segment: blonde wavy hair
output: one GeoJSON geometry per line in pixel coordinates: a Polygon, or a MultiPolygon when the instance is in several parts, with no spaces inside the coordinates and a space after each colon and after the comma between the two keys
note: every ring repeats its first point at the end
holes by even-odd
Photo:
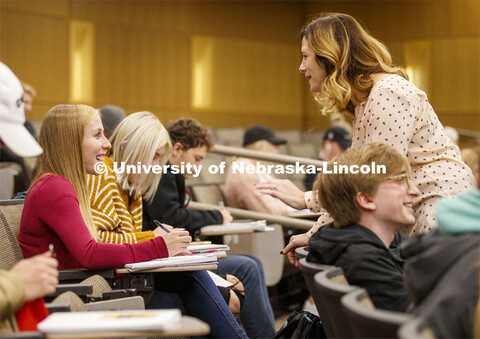
{"type": "Polygon", "coordinates": [[[389,51],[383,43],[371,36],[367,30],[356,19],[349,15],[338,13],[323,13],[303,26],[301,33],[301,39],[305,38],[316,55],[317,62],[325,67],[327,75],[320,92],[314,94],[314,98],[321,107],[322,114],[327,115],[345,110],[353,113],[355,108],[351,100],[362,102],[367,98],[374,84],[371,75],[378,73],[398,74],[408,80],[408,76],[403,68],[394,66],[389,51]],[[352,86],[360,93],[364,93],[363,97],[357,97],[352,91],[352,86]]]}
{"type": "Polygon", "coordinates": [[[361,147],[350,149],[339,155],[328,162],[327,167],[331,173],[319,173],[313,187],[314,194],[316,194],[321,205],[334,219],[334,227],[340,228],[359,221],[360,217],[360,208],[356,201],[356,196],[358,192],[363,192],[373,197],[376,193],[381,180],[405,168],[408,173],[410,170],[410,165],[408,159],[393,147],[387,144],[379,142],[375,142],[361,147]],[[334,173],[333,167],[335,163],[338,165],[357,165],[359,166],[366,165],[370,166],[374,161],[376,165],[386,165],[386,174],[365,174],[360,172],[356,174],[350,173],[334,173]]]}
{"type": "MultiPolygon", "coordinates": [[[[139,163],[143,165],[149,165],[151,164],[157,150],[164,147],[165,149],[164,155],[159,159],[160,165],[164,165],[168,160],[172,147],[169,135],[167,131],[158,118],[150,112],[138,112],[130,115],[123,119],[115,129],[109,141],[113,147],[106,154],[115,162],[123,162],[127,165],[136,165],[139,163]]],[[[151,172],[138,174],[138,184],[129,181],[129,175],[125,170],[122,174],[117,174],[117,182],[120,188],[132,197],[142,193],[146,201],[152,201],[156,192],[162,175],[151,172]]]]}
{"type": "Polygon", "coordinates": [[[54,174],[67,179],[73,186],[76,192],[79,203],[80,210],[86,225],[93,239],[98,240],[98,234],[93,222],[90,206],[89,193],[86,178],[87,173],[84,165],[82,145],[85,127],[99,114],[97,110],[89,106],[83,105],[57,105],[50,109],[43,121],[40,132],[39,139],[39,143],[44,151],[39,157],[36,164],[35,177],[30,187],[31,188],[35,185],[40,178],[48,174],[54,174]]]}

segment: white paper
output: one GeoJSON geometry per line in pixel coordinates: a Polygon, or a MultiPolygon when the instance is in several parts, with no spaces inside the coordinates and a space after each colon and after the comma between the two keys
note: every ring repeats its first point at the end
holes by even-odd
{"type": "Polygon", "coordinates": [[[38,324],[38,328],[41,332],[53,334],[84,333],[92,332],[121,331],[160,331],[165,330],[179,323],[181,319],[181,312],[177,309],[165,309],[163,310],[133,310],[111,311],[73,312],[57,312],[50,315],[38,324]]]}
{"type": "Polygon", "coordinates": [[[187,247],[187,250],[193,252],[197,253],[206,252],[226,251],[230,249],[228,245],[220,244],[204,244],[202,245],[191,245],[187,247]]]}
{"type": "Polygon", "coordinates": [[[235,222],[227,224],[219,225],[211,225],[205,226],[200,229],[201,234],[205,233],[206,234],[212,234],[214,233],[219,234],[237,232],[248,231],[250,230],[260,232],[271,231],[275,228],[267,226],[267,225],[265,220],[256,220],[258,221],[242,222],[235,222]]]}
{"type": "Polygon", "coordinates": [[[207,271],[207,272],[210,276],[214,282],[216,286],[225,287],[229,287],[233,285],[233,284],[214,273],[210,271],[207,271]]]}
{"type": "Polygon", "coordinates": [[[124,267],[128,269],[132,272],[134,271],[166,267],[185,266],[195,265],[210,264],[218,262],[216,256],[196,255],[190,256],[178,256],[159,259],[143,262],[134,263],[126,264],[124,267]]]}

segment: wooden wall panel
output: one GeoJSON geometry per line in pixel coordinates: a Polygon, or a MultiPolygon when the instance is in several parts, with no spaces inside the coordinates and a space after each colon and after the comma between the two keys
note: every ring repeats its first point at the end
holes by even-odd
{"type": "Polygon", "coordinates": [[[44,16],[54,16],[65,17],[69,16],[69,0],[21,0],[23,1],[15,0],[2,0],[0,5],[2,9],[9,10],[17,11],[21,12],[44,16]]]}
{"type": "Polygon", "coordinates": [[[182,116],[191,115],[212,126],[246,126],[257,122],[269,124],[276,128],[326,128],[329,120],[320,116],[304,78],[297,72],[300,59],[298,32],[308,16],[325,10],[346,12],[362,19],[373,34],[383,40],[391,50],[395,61],[404,64],[404,43],[426,40],[431,43],[431,85],[428,95],[441,119],[445,123],[479,129],[479,125],[471,122],[480,110],[478,106],[479,76],[480,0],[389,1],[36,1],[2,0],[0,4],[0,59],[11,67],[21,77],[37,88],[38,96],[34,106],[33,117],[41,118],[46,109],[55,104],[68,102],[68,28],[71,19],[92,22],[95,28],[95,106],[111,103],[123,106],[128,111],[151,110],[164,120],[182,116]],[[212,37],[220,48],[216,51],[212,84],[214,92],[213,105],[210,109],[193,110],[191,106],[192,61],[191,40],[196,34],[212,37]]]}
{"type": "Polygon", "coordinates": [[[195,4],[195,23],[193,30],[199,34],[206,34],[213,35],[225,38],[242,38],[252,40],[262,40],[270,42],[299,43],[299,33],[303,20],[303,3],[296,1],[197,1],[195,4]]]}
{"type": "Polygon", "coordinates": [[[433,89],[430,96],[435,108],[438,112],[464,113],[467,112],[480,111],[480,39],[459,39],[455,40],[437,40],[432,43],[432,68],[436,70],[432,74],[433,89]]]}
{"type": "Polygon", "coordinates": [[[297,68],[299,60],[298,46],[258,42],[249,40],[225,39],[214,39],[214,47],[213,100],[212,109],[227,112],[249,112],[268,115],[278,114],[300,116],[302,115],[301,106],[300,83],[302,77],[297,68]]]}
{"type": "Polygon", "coordinates": [[[152,30],[104,25],[98,24],[97,29],[97,56],[96,60],[97,92],[97,101],[99,105],[110,103],[139,110],[149,110],[156,112],[163,110],[184,110],[189,108],[190,98],[190,77],[189,36],[184,34],[168,34],[152,30]]]}
{"type": "Polygon", "coordinates": [[[122,26],[132,27],[132,26],[153,28],[165,31],[176,32],[191,32],[194,24],[194,18],[196,14],[196,1],[75,1],[72,5],[72,14],[75,18],[94,21],[98,23],[107,23],[122,26]]]}
{"type": "Polygon", "coordinates": [[[37,91],[37,97],[31,113],[30,119],[41,119],[46,111],[44,107],[50,107],[56,104],[68,102],[68,22],[65,18],[30,14],[26,14],[5,8],[2,8],[1,18],[0,59],[12,69],[19,78],[31,84],[37,91]]]}
{"type": "Polygon", "coordinates": [[[446,0],[412,1],[395,0],[389,1],[375,0],[377,1],[305,1],[305,15],[310,16],[322,12],[341,12],[349,14],[363,21],[370,32],[377,38],[390,40],[395,39],[411,39],[474,36],[478,36],[480,24],[480,0],[446,0]]]}

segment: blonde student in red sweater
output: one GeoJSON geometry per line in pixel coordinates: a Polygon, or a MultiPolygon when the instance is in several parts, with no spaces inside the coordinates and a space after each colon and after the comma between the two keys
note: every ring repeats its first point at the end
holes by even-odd
{"type": "MultiPolygon", "coordinates": [[[[99,233],[95,227],[90,206],[86,174],[96,175],[103,165],[102,161],[111,146],[108,140],[104,137],[101,119],[97,110],[85,105],[59,105],[52,108],[46,115],[42,125],[39,141],[45,152],[38,159],[35,178],[26,198],[20,226],[19,242],[24,256],[28,257],[45,252],[50,244],[54,245],[60,268],[74,268],[101,269],[120,267],[128,263],[139,262],[186,253],[191,238],[186,231],[170,232],[140,243],[124,244],[109,244],[101,243],[99,233]]],[[[157,291],[164,296],[177,295],[191,314],[209,323],[212,336],[242,338],[245,334],[233,317],[215,285],[204,271],[196,275],[183,277],[179,275],[164,283],[164,291],[157,291]]]]}

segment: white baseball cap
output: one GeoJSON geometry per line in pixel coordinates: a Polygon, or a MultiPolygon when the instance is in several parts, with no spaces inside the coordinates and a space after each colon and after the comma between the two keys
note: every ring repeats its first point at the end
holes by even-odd
{"type": "Polygon", "coordinates": [[[0,139],[12,152],[21,157],[31,157],[40,155],[43,151],[37,142],[24,126],[25,118],[23,98],[23,89],[20,82],[13,72],[4,64],[0,61],[0,139]]]}

